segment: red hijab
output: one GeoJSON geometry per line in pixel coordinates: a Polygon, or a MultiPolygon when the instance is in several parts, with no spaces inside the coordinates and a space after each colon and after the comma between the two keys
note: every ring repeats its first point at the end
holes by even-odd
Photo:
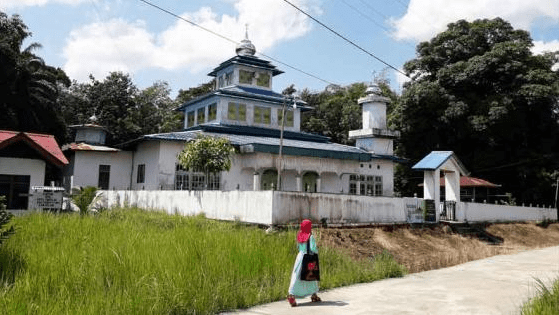
{"type": "Polygon", "coordinates": [[[303,220],[301,223],[299,232],[297,234],[297,240],[299,243],[303,243],[307,241],[309,238],[312,232],[311,233],[312,227],[312,222],[309,220],[303,220]]]}

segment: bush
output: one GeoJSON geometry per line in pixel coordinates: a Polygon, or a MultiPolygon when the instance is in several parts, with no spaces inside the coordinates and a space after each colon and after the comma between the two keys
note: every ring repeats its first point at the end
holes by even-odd
{"type": "Polygon", "coordinates": [[[92,186],[87,186],[81,190],[79,194],[76,195],[72,198],[77,207],[80,209],[80,214],[85,215],[83,214],[87,214],[89,205],[91,204],[95,197],[96,196],[97,188],[92,186]]]}
{"type": "Polygon", "coordinates": [[[12,226],[9,228],[5,228],[5,224],[6,226],[10,220],[12,216],[12,214],[8,213],[6,210],[5,200],[6,200],[5,196],[0,196],[0,245],[12,234],[14,233],[14,227],[12,226]]]}

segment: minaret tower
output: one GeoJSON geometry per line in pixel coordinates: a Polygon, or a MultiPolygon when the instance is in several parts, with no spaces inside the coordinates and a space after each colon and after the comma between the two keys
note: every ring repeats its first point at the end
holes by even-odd
{"type": "Polygon", "coordinates": [[[385,156],[393,156],[393,139],[399,137],[400,132],[387,129],[386,114],[387,106],[389,99],[381,95],[381,91],[378,85],[373,83],[366,89],[366,95],[357,101],[362,107],[362,130],[354,130],[349,132],[349,137],[356,140],[356,146],[374,154],[385,156]]]}

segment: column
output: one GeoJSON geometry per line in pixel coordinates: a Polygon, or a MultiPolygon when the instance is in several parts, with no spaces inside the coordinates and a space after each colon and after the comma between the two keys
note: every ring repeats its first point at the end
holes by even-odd
{"type": "Polygon", "coordinates": [[[318,176],[316,180],[316,186],[317,184],[316,191],[318,193],[322,192],[321,191],[321,176],[318,176]]]}
{"type": "Polygon", "coordinates": [[[296,191],[301,192],[303,191],[303,187],[302,180],[300,173],[297,173],[296,178],[296,191]]]}
{"type": "Polygon", "coordinates": [[[253,175],[253,190],[256,191],[260,190],[260,175],[259,173],[255,171],[253,175]]]}

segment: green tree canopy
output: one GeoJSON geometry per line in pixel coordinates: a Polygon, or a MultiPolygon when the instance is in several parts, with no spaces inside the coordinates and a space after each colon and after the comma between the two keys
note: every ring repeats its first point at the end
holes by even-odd
{"type": "Polygon", "coordinates": [[[302,91],[301,98],[315,109],[303,116],[301,127],[303,131],[320,134],[330,137],[332,142],[344,144],[350,144],[353,142],[347,138],[350,130],[362,129],[362,111],[356,100],[363,96],[366,89],[366,85],[362,83],[356,83],[344,88],[340,88],[334,92],[325,91],[318,93],[312,93],[306,89],[302,91]]]}
{"type": "Polygon", "coordinates": [[[65,125],[61,115],[57,99],[60,87],[69,85],[70,81],[62,70],[46,65],[42,59],[32,52],[41,47],[39,43],[33,43],[23,49],[23,42],[30,37],[31,33],[18,15],[8,16],[0,11],[0,114],[0,127],[21,131],[42,132],[52,134],[62,143],[65,139],[65,125]]]}
{"type": "Polygon", "coordinates": [[[207,185],[208,177],[207,175],[211,173],[217,173],[230,170],[232,162],[232,156],[235,151],[228,139],[208,136],[199,134],[195,140],[186,143],[185,148],[178,154],[178,160],[181,165],[187,169],[203,172],[206,174],[206,187],[207,185]]]}
{"type": "MultiPolygon", "coordinates": [[[[417,57],[404,65],[405,72],[414,78],[406,85],[394,111],[393,122],[402,134],[396,153],[415,162],[432,150],[453,150],[473,174],[502,184],[505,190],[513,193],[518,201],[540,203],[551,198],[549,179],[542,178],[543,170],[557,169],[558,130],[557,117],[558,92],[556,88],[559,77],[557,72],[552,71],[553,64],[557,62],[557,54],[533,55],[530,50],[533,44],[529,34],[522,30],[516,30],[507,22],[499,18],[469,22],[462,20],[448,25],[448,29],[427,42],[420,43],[417,47],[417,57]]],[[[413,191],[416,183],[411,181],[407,187],[400,182],[400,188],[405,192],[413,191]]]]}

